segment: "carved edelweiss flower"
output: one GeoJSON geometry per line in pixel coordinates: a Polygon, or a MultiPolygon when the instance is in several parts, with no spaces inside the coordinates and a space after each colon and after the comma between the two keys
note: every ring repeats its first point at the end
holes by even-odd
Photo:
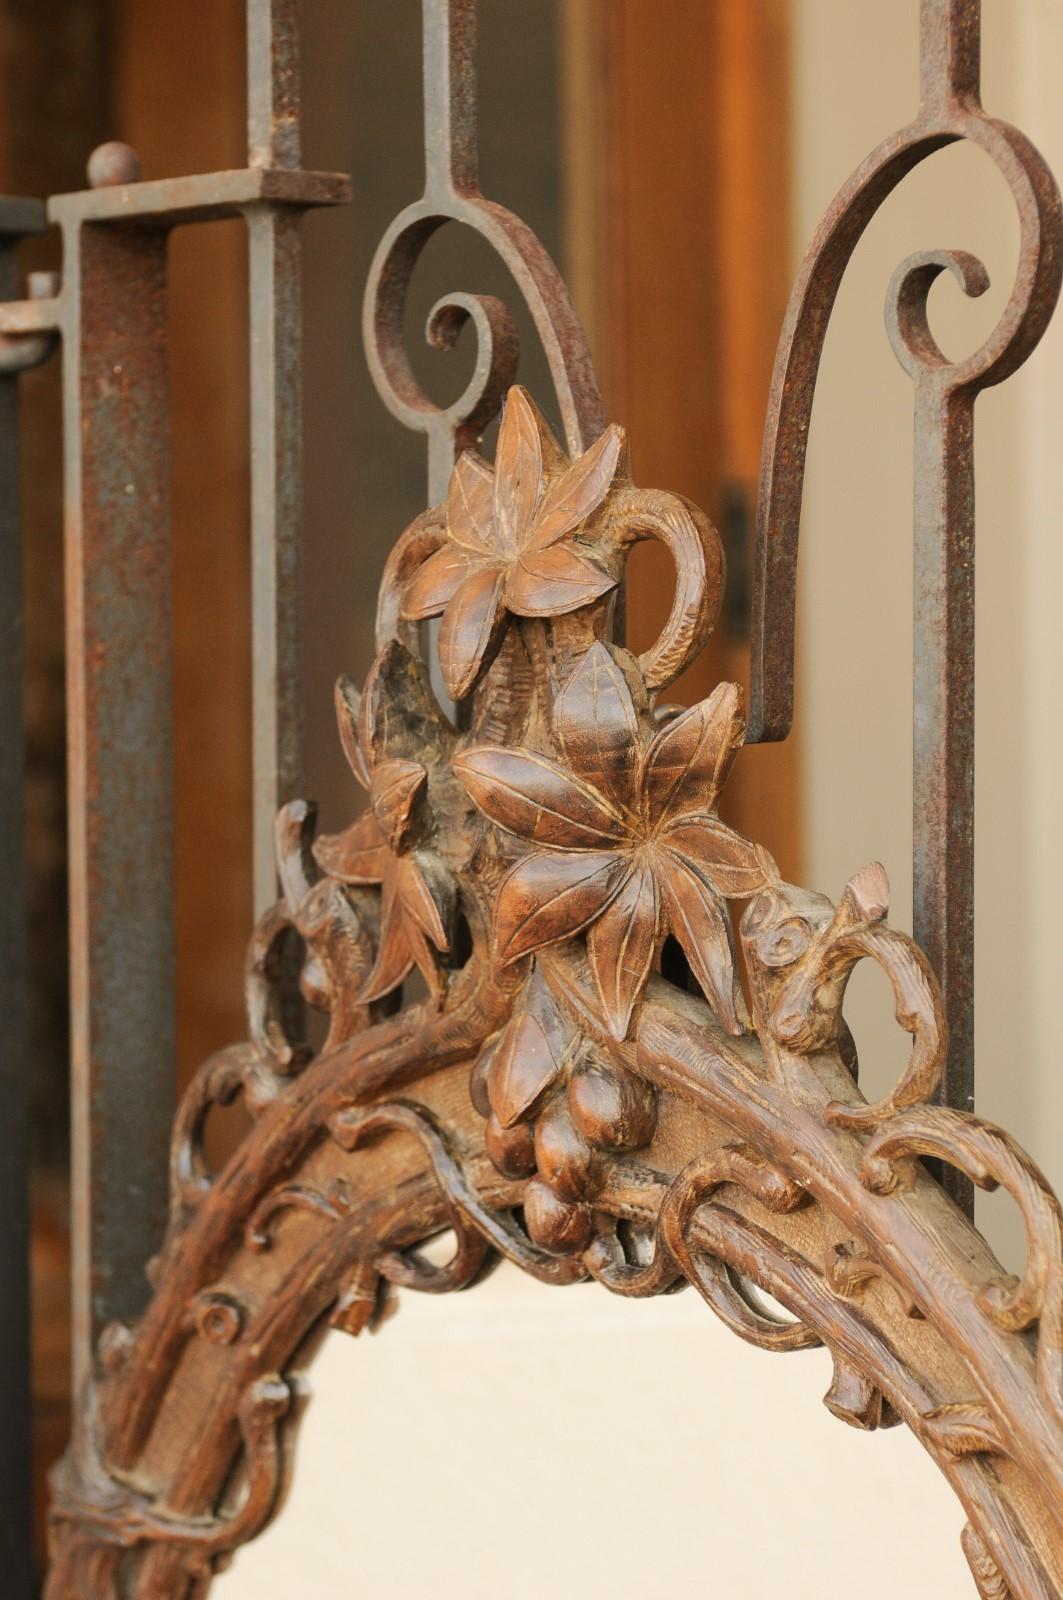
{"type": "Polygon", "coordinates": [[[480,746],[457,755],[453,767],[483,814],[506,831],[539,847],[515,865],[501,884],[495,911],[494,939],[497,959],[503,966],[586,930],[591,972],[609,1031],[617,1040],[626,1037],[632,1012],[667,931],[674,933],[718,1018],[734,1034],[749,1023],[735,971],[727,898],[747,898],[778,876],[771,856],[720,821],[714,807],[744,733],[738,685],[721,684],[710,697],[669,721],[647,740],[628,679],[610,650],[598,641],[586,652],[556,700],[552,730],[567,767],[533,750],[480,746]]]}
{"type": "Polygon", "coordinates": [[[640,1148],[651,1140],[656,1124],[656,1095],[652,1086],[605,1055],[580,1033],[559,1008],[536,965],[527,983],[520,1006],[502,1031],[481,1051],[469,1085],[473,1102],[486,1119],[485,1146],[494,1165],[505,1177],[530,1179],[523,1192],[522,1204],[528,1233],[543,1248],[562,1253],[585,1249],[594,1229],[590,1203],[600,1184],[601,1154],[640,1148]]]}
{"type": "Polygon", "coordinates": [[[419,620],[444,612],[438,643],[440,666],[449,692],[456,701],[468,694],[480,672],[497,651],[508,612],[525,617],[557,617],[592,602],[615,586],[617,579],[597,562],[580,533],[605,499],[617,473],[623,449],[623,432],[611,425],[581,458],[570,464],[532,400],[521,387],[510,389],[499,434],[495,470],[471,450],[461,454],[452,476],[447,506],[446,542],[416,572],[404,594],[400,613],[407,620],[419,620]]]}
{"type": "Polygon", "coordinates": [[[416,681],[413,659],[397,644],[390,644],[374,664],[363,697],[348,677],[339,679],[336,689],[336,705],[341,743],[355,777],[370,793],[371,808],[343,833],[320,836],[312,848],[318,864],[328,876],[350,884],[382,884],[380,932],[376,962],[356,1000],[360,1005],[381,998],[399,985],[416,963],[437,1003],[443,996],[443,979],[435,952],[449,951],[447,931],[452,895],[447,873],[432,852],[419,847],[415,811],[427,783],[427,769],[402,749],[391,755],[389,747],[398,741],[423,748],[424,722],[431,714],[424,703],[411,713],[411,699],[425,703],[424,686],[416,681]],[[406,719],[377,716],[380,702],[403,706],[406,719]],[[394,682],[397,672],[405,673],[401,690],[394,682]]]}

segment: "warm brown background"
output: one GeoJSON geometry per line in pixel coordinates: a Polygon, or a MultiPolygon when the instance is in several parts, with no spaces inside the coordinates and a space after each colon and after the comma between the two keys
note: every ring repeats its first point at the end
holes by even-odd
{"type": "MultiPolygon", "coordinates": [[[[567,268],[599,360],[610,415],[628,426],[637,481],[681,491],[707,508],[726,531],[735,569],[734,604],[707,662],[678,685],[677,698],[701,696],[720,675],[744,676],[743,559],[772,351],[788,281],[786,0],[565,0],[514,6],[514,0],[481,0],[483,187],[524,216],[567,268]]],[[[423,502],[423,449],[386,415],[369,386],[358,344],[359,299],[370,254],[392,213],[418,193],[421,165],[418,0],[312,0],[304,12],[305,164],[351,171],[356,201],[349,213],[311,215],[306,221],[306,784],[332,826],[357,802],[333,734],[330,685],[337,671],[366,672],[375,584],[390,541],[423,502]]],[[[179,1029],[179,1072],[184,1079],[205,1055],[241,1034],[241,966],[250,917],[248,537],[245,250],[240,224],[220,224],[175,234],[171,259],[179,1029]]],[[[82,186],[85,155],[103,138],[121,137],[139,149],[146,177],[244,165],[242,0],[0,0],[0,183],[8,193],[45,194],[82,186]]],[[[25,471],[35,1136],[38,1159],[35,1240],[38,1453],[42,1469],[62,1445],[66,1426],[64,1186],[66,1069],[59,413],[56,366],[26,379],[25,471]]],[[[759,751],[739,767],[729,800],[732,819],[770,844],[788,875],[798,871],[793,751],[759,751]]],[[[506,291],[506,275],[478,249],[444,235],[433,247],[416,290],[412,327],[443,288],[506,291]]],[[[670,572],[651,560],[640,565],[628,607],[631,642],[641,649],[668,608],[670,572]]],[[[417,358],[440,394],[457,392],[465,373],[427,352],[417,358]]],[[[529,336],[523,380],[547,395],[544,366],[529,336]]],[[[52,239],[27,250],[26,265],[58,265],[52,239]]]]}

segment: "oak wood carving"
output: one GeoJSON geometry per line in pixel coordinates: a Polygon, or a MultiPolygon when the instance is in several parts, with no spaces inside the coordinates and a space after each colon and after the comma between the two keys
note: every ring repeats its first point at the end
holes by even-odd
{"type": "Polygon", "coordinates": [[[418,518],[398,541],[381,583],[377,658],[361,694],[345,679],[336,692],[340,739],[369,804],[345,832],[316,838],[312,807],[285,806],[275,834],[283,897],[254,930],[247,959],[248,1039],[207,1061],[185,1096],[174,1128],[170,1230],[151,1271],[155,1297],[138,1326],[109,1328],[71,1450],[56,1479],[49,1600],[200,1600],[225,1558],[269,1521],[290,1463],[301,1367],[326,1326],[357,1334],[378,1315],[390,1284],[437,1293],[472,1286],[500,1255],[550,1284],[593,1278],[620,1295],[655,1295],[686,1280],[739,1336],[772,1351],[827,1345],[835,1365],[825,1404],[855,1428],[909,1425],[966,1507],[965,1551],[980,1595],[1046,1600],[1063,1593],[1063,1212],[1041,1173],[1000,1128],[930,1103],[947,1047],[936,978],[912,940],[887,926],[889,883],[877,862],[855,873],[836,902],[783,881],[769,853],[719,820],[719,797],[745,736],[740,691],[727,683],[686,711],[658,697],[703,645],[718,610],[723,566],[715,530],[683,499],[630,484],[622,432],[612,427],[570,462],[526,393],[508,393],[494,468],[468,450],[457,461],[447,502],[418,518]],[[843,1005],[848,976],[866,958],[886,972],[911,1055],[892,1093],[872,1105],[861,1096],[843,1005]],[[661,639],[640,659],[610,642],[613,602],[631,544],[659,539],[676,564],[675,600],[661,639]],[[923,1156],[1011,1193],[1023,1216],[1029,1254],[1021,1279],[1005,1275],[982,1238],[925,1170],[923,1156]],[[223,1171],[207,1170],[201,1138],[211,1107],[242,1095],[254,1125],[223,1171]],[[440,669],[464,711],[460,733],[442,714],[429,686],[422,620],[440,614],[440,669]],[[295,949],[303,1000],[327,1019],[317,1052],[304,1041],[288,984],[295,949]],[[450,1226],[455,1255],[441,1268],[418,1256],[417,1244],[450,1226]],[[401,983],[416,966],[428,993],[403,1008],[401,983]],[[731,908],[743,904],[736,952],[731,908]]]}

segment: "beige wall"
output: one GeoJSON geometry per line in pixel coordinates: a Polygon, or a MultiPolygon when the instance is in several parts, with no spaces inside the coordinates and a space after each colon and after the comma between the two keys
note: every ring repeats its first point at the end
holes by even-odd
{"type": "MultiPolygon", "coordinates": [[[[473,1294],[436,1301],[407,1297],[381,1336],[354,1343],[332,1336],[310,1375],[315,1395],[299,1445],[299,1474],[284,1516],[217,1584],[221,1600],[319,1600],[358,1592],[389,1600],[428,1592],[442,1597],[639,1596],[719,1592],[742,1600],[784,1590],[790,1598],[968,1596],[973,1589],[957,1544],[962,1515],[918,1446],[901,1430],[866,1437],[839,1426],[818,1404],[829,1378],[821,1352],[775,1359],[739,1344],[688,1294],[644,1305],[613,1301],[595,1286],[558,1295],[505,1269],[473,1294]]],[[[968,349],[1006,298],[1017,243],[1007,195],[971,152],[936,157],[875,222],[843,289],[813,426],[801,576],[801,682],[809,881],[835,894],[851,871],[875,855],[890,866],[898,924],[910,924],[910,389],[883,336],[881,305],[892,268],[912,249],[956,244],[983,254],[996,282],[979,306],[961,306],[944,286],[935,307],[946,348],[968,349]]],[[[1063,660],[1058,619],[1063,560],[1057,531],[1063,472],[1057,436],[1062,324],[1023,374],[979,402],[979,1041],[980,1109],[1013,1127],[1059,1183],[1063,1180],[1063,1093],[1055,1067],[1053,893],[1063,881],[1063,850],[1053,829],[1063,791],[1056,685],[1063,660]]],[[[795,225],[802,244],[834,190],[871,146],[914,109],[917,0],[795,0],[795,225]]],[[[987,0],[987,97],[992,108],[1023,124],[1063,170],[1063,108],[1055,86],[1063,63],[1063,12],[1055,0],[987,0]]],[[[901,1059],[883,990],[862,979],[853,1011],[867,1082],[884,1084],[901,1059]]],[[[993,1207],[986,1222],[1010,1256],[1017,1238],[1005,1207],[993,1207]]]]}

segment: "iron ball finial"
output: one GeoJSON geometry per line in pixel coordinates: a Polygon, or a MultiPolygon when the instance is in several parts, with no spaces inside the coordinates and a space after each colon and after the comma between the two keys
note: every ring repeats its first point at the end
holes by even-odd
{"type": "Polygon", "coordinates": [[[141,163],[138,154],[129,144],[113,139],[97,146],[89,156],[86,171],[91,188],[118,186],[138,181],[141,176],[141,163]]]}

